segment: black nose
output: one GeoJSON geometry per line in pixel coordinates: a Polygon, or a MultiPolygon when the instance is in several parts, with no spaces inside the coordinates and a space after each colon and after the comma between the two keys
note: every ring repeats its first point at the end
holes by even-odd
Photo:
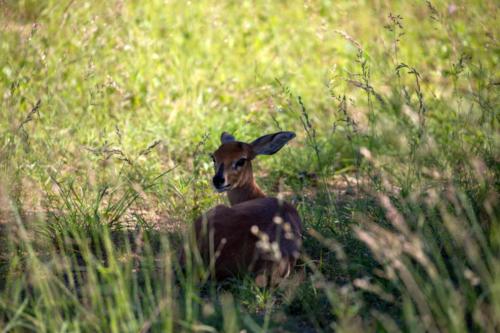
{"type": "Polygon", "coordinates": [[[224,178],[217,175],[213,177],[213,183],[216,188],[218,188],[222,187],[225,181],[225,179],[224,178]]]}

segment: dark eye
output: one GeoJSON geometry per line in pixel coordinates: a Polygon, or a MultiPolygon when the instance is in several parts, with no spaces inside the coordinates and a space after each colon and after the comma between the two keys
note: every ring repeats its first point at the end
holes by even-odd
{"type": "Polygon", "coordinates": [[[246,158],[242,158],[240,159],[236,162],[234,166],[236,168],[234,169],[241,167],[245,164],[246,160],[246,158]]]}

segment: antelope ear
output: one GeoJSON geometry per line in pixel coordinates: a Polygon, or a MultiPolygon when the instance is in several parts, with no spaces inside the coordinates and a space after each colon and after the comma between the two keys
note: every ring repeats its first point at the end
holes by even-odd
{"type": "Polygon", "coordinates": [[[224,144],[226,143],[235,141],[235,137],[226,132],[223,132],[221,135],[221,143],[224,144]]]}
{"type": "Polygon", "coordinates": [[[272,134],[265,135],[257,139],[251,143],[251,145],[256,155],[271,155],[275,153],[281,149],[285,144],[296,136],[294,132],[288,132],[279,132],[272,134]]]}

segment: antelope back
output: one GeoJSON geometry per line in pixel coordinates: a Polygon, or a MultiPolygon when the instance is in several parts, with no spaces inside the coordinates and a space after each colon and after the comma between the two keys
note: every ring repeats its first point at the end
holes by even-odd
{"type": "Polygon", "coordinates": [[[195,222],[195,230],[199,249],[205,261],[215,260],[215,270],[216,278],[220,279],[246,272],[252,272],[274,283],[287,276],[298,258],[301,244],[301,221],[294,207],[275,198],[261,198],[248,201],[229,207],[221,205],[217,206],[195,222]]]}

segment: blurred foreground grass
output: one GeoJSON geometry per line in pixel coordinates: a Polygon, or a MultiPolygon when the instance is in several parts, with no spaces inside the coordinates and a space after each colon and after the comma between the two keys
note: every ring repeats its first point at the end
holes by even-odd
{"type": "Polygon", "coordinates": [[[375,331],[477,331],[494,332],[500,329],[499,134],[499,82],[498,5],[495,1],[415,2],[391,1],[98,1],[0,0],[0,331],[34,331],[139,332],[156,331],[375,331]],[[281,192],[297,206],[306,226],[303,261],[292,278],[277,289],[260,289],[244,276],[218,285],[206,280],[206,270],[196,265],[185,274],[177,273],[176,251],[184,244],[180,231],[202,212],[225,199],[212,192],[209,181],[212,170],[207,154],[217,147],[219,134],[225,129],[245,141],[279,129],[294,130],[298,137],[278,155],[256,161],[259,182],[271,196],[281,192]]]}

